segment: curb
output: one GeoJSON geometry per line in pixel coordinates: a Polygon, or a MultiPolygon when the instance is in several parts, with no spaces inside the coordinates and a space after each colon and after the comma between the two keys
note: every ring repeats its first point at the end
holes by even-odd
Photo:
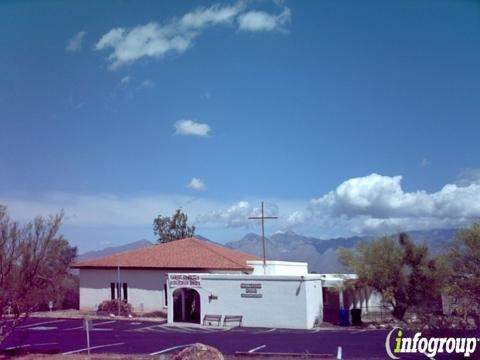
{"type": "Polygon", "coordinates": [[[331,354],[324,354],[302,353],[283,353],[263,352],[235,352],[235,356],[254,357],[283,357],[304,358],[327,359],[336,359],[335,355],[331,354]]]}

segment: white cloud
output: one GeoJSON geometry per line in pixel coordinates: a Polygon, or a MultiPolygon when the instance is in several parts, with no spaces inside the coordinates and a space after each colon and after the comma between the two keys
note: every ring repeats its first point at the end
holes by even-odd
{"type": "Polygon", "coordinates": [[[192,178],[187,186],[187,187],[197,191],[205,191],[207,188],[205,183],[203,180],[193,177],[195,178],[192,178]]]}
{"type": "MultiPolygon", "coordinates": [[[[249,201],[240,201],[232,205],[228,208],[223,210],[216,210],[209,213],[199,215],[196,220],[200,224],[204,224],[216,226],[225,226],[230,228],[237,227],[244,227],[249,228],[258,224],[252,219],[248,219],[249,217],[261,215],[261,208],[253,206],[249,201]]],[[[279,207],[274,203],[266,203],[264,206],[264,210],[265,216],[278,216],[279,212],[279,207]]]]}
{"type": "Polygon", "coordinates": [[[117,27],[110,30],[99,39],[95,46],[95,50],[110,50],[107,60],[111,70],[119,67],[133,63],[138,60],[151,58],[160,59],[171,54],[182,54],[193,46],[194,41],[206,28],[222,25],[234,25],[238,21],[239,30],[250,31],[267,31],[278,30],[290,20],[290,11],[286,6],[281,14],[273,15],[260,11],[251,11],[243,13],[246,6],[244,2],[237,2],[236,4],[223,6],[215,5],[207,8],[201,7],[186,14],[179,18],[174,18],[165,23],[152,22],[130,28],[117,27]]]}
{"type": "Polygon", "coordinates": [[[296,225],[303,224],[305,221],[305,213],[301,211],[297,210],[294,210],[287,218],[287,226],[290,227],[295,227],[296,225]]]}
{"type": "Polygon", "coordinates": [[[145,79],[147,80],[144,80],[140,86],[144,88],[153,88],[155,87],[155,83],[151,80],[149,79],[145,79]]]}
{"type": "Polygon", "coordinates": [[[81,31],[77,33],[68,41],[68,42],[66,46],[66,50],[70,52],[75,52],[81,50],[82,46],[83,40],[86,34],[86,31],[81,31]]]}
{"type": "MultiPolygon", "coordinates": [[[[259,229],[260,222],[256,220],[249,220],[248,216],[259,216],[261,213],[259,200],[241,201],[231,204],[204,197],[199,197],[161,194],[148,196],[120,196],[112,194],[95,194],[83,195],[60,192],[52,192],[33,198],[19,195],[13,196],[0,195],[0,204],[7,206],[11,217],[22,222],[29,221],[39,215],[45,216],[58,213],[63,209],[65,213],[65,225],[84,228],[116,228],[139,227],[151,228],[152,221],[158,214],[167,215],[173,214],[175,210],[180,208],[188,215],[189,223],[197,225],[200,229],[215,229],[219,231],[230,228],[246,228],[259,229]]],[[[271,216],[280,216],[280,206],[284,209],[299,208],[300,204],[286,201],[279,204],[268,200],[265,204],[265,214],[271,216]]],[[[277,230],[280,226],[280,219],[267,222],[268,228],[277,230]]]]}
{"type": "MultiPolygon", "coordinates": [[[[265,214],[280,217],[266,223],[268,232],[291,229],[297,232],[323,238],[356,234],[386,234],[401,231],[468,226],[474,220],[480,218],[480,178],[475,176],[466,184],[447,184],[437,192],[415,191],[405,191],[402,187],[402,177],[373,174],[367,176],[348,179],[332,190],[317,198],[310,200],[266,199],[265,214]]],[[[247,229],[260,230],[260,222],[247,217],[260,215],[260,199],[250,199],[229,203],[211,198],[162,194],[158,195],[129,197],[106,194],[83,195],[68,193],[49,193],[37,198],[17,196],[0,196],[0,204],[7,205],[13,218],[21,220],[30,220],[35,216],[57,213],[64,208],[66,216],[65,224],[80,227],[116,227],[141,226],[149,230],[152,221],[158,214],[171,215],[177,208],[181,208],[188,214],[190,222],[198,226],[202,231],[208,228],[211,234],[229,229],[238,233],[247,229]]],[[[201,184],[205,185],[203,181],[194,178],[191,182],[194,187],[201,184]]]]}
{"type": "Polygon", "coordinates": [[[209,125],[204,123],[200,123],[192,120],[185,119],[183,120],[179,120],[174,123],[175,135],[181,135],[188,136],[188,135],[204,137],[208,136],[211,129],[209,125]]]}
{"type": "Polygon", "coordinates": [[[110,68],[114,69],[124,65],[132,63],[142,58],[161,58],[169,54],[181,54],[191,47],[195,38],[199,35],[202,29],[211,26],[230,23],[243,7],[237,4],[232,6],[225,6],[221,7],[217,5],[207,8],[200,8],[184,15],[182,18],[173,20],[166,24],[160,24],[156,22],[151,22],[144,25],[139,25],[131,29],[121,28],[114,28],[102,36],[95,46],[96,50],[112,49],[108,59],[110,63],[110,68]]]}
{"type": "Polygon", "coordinates": [[[372,174],[364,177],[352,178],[342,183],[334,190],[319,198],[311,200],[308,210],[311,220],[322,222],[330,219],[339,219],[346,223],[351,230],[358,233],[379,231],[383,232],[405,230],[462,226],[480,216],[480,182],[474,182],[464,186],[453,184],[447,184],[440,191],[429,193],[425,191],[405,192],[401,185],[402,176],[389,177],[376,174],[372,174]]]}
{"type": "Polygon", "coordinates": [[[429,164],[429,162],[427,158],[423,158],[420,163],[420,167],[423,168],[427,167],[429,164]]]}
{"type": "Polygon", "coordinates": [[[240,15],[238,18],[239,30],[244,31],[258,32],[269,31],[282,30],[284,25],[290,21],[291,17],[291,12],[286,6],[281,13],[277,15],[273,15],[262,11],[255,11],[253,10],[240,15]]]}
{"type": "Polygon", "coordinates": [[[222,204],[210,199],[176,195],[160,195],[129,197],[110,194],[96,194],[84,195],[56,192],[46,194],[40,197],[34,198],[18,196],[0,196],[0,203],[7,206],[12,218],[22,221],[28,221],[39,215],[57,214],[63,209],[65,213],[65,224],[83,227],[106,227],[151,226],[152,221],[158,214],[167,215],[173,214],[176,209],[181,208],[188,214],[191,223],[198,214],[204,214],[222,206],[222,204]]]}
{"type": "Polygon", "coordinates": [[[127,75],[128,76],[124,76],[121,80],[120,83],[122,84],[126,84],[130,82],[131,78],[131,77],[127,75]]]}
{"type": "Polygon", "coordinates": [[[115,69],[123,65],[129,64],[142,58],[160,58],[170,53],[182,53],[189,48],[196,34],[192,32],[187,32],[181,33],[169,27],[163,27],[157,23],[153,22],[143,25],[137,26],[130,30],[123,28],[116,28],[111,30],[102,37],[97,43],[95,48],[96,50],[113,49],[108,58],[111,69],[115,69]]]}
{"type": "Polygon", "coordinates": [[[226,6],[220,7],[219,5],[215,5],[208,8],[204,8],[202,7],[184,15],[179,21],[179,27],[186,30],[195,29],[200,29],[208,26],[212,26],[220,24],[230,24],[234,19],[245,7],[243,3],[239,2],[232,6],[226,6]]]}
{"type": "Polygon", "coordinates": [[[469,185],[473,183],[480,183],[480,169],[478,168],[468,168],[461,171],[458,176],[457,179],[456,183],[461,186],[465,186],[469,185]]]}

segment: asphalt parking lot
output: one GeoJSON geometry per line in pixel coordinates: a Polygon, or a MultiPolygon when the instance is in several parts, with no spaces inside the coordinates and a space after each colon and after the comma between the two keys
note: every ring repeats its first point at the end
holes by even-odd
{"type": "MultiPolygon", "coordinates": [[[[216,347],[225,354],[234,354],[238,352],[258,353],[262,352],[283,353],[337,354],[337,348],[341,346],[344,359],[387,359],[385,348],[386,330],[345,329],[315,329],[311,330],[267,329],[236,327],[237,328],[185,326],[173,326],[143,321],[110,319],[112,320],[93,320],[93,328],[90,334],[91,353],[107,352],[112,353],[160,355],[174,352],[191,344],[199,342],[216,347]]],[[[61,319],[29,318],[0,346],[1,351],[13,352],[21,350],[32,352],[73,354],[87,352],[86,337],[82,319],[61,319]]],[[[425,356],[414,356],[409,359],[425,359],[425,356]]]]}

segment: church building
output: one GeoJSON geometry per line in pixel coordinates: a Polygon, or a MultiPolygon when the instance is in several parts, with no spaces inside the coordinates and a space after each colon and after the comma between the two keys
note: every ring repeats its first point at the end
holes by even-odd
{"type": "Polygon", "coordinates": [[[71,267],[80,270],[80,310],[94,311],[102,301],[120,298],[132,305],[137,314],[164,310],[168,315],[168,322],[187,322],[213,324],[222,324],[231,319],[244,326],[297,328],[306,329],[314,327],[322,321],[322,277],[318,274],[309,274],[306,263],[275,261],[264,262],[255,256],[226,248],[209,241],[188,238],[167,243],[146,247],[96,259],[78,262],[71,267]]]}

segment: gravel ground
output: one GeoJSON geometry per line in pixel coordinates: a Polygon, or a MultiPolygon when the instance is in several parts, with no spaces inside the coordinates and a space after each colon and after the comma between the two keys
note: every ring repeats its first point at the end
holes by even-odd
{"type": "Polygon", "coordinates": [[[49,312],[50,311],[43,312],[39,312],[31,313],[29,317],[48,318],[53,318],[76,319],[82,319],[87,317],[91,319],[106,320],[114,319],[117,320],[130,320],[149,321],[161,323],[166,323],[166,318],[160,317],[139,317],[141,316],[130,318],[126,317],[108,316],[99,316],[94,313],[90,312],[84,312],[77,310],[71,309],[73,310],[61,310],[49,312]]]}

